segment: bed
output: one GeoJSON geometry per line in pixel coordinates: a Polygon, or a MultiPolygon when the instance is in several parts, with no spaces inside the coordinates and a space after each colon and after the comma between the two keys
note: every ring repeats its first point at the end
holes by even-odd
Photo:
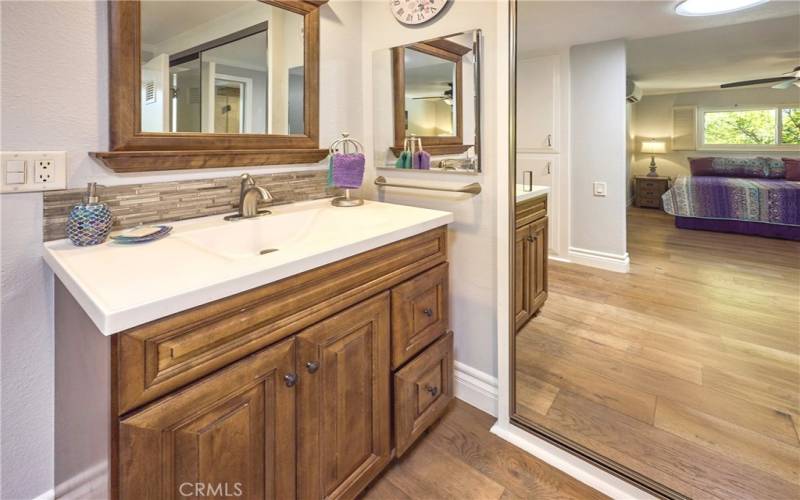
{"type": "Polygon", "coordinates": [[[662,196],[664,210],[675,216],[676,228],[694,229],[754,235],[800,241],[800,182],[777,178],[752,178],[713,176],[692,176],[678,178],[671,189],[662,196]]]}

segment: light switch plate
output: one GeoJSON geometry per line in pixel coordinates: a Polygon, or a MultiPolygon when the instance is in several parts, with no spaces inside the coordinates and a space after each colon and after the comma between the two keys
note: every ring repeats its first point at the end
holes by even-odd
{"type": "Polygon", "coordinates": [[[0,155],[0,192],[4,193],[27,192],[60,190],[66,189],[66,151],[2,151],[0,155]]]}
{"type": "Polygon", "coordinates": [[[593,184],[593,192],[594,196],[603,197],[607,196],[607,183],[603,182],[595,181],[593,184]]]}

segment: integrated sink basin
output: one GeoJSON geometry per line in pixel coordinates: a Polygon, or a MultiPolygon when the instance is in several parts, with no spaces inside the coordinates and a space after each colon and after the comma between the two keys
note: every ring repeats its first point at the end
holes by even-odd
{"type": "Polygon", "coordinates": [[[44,259],[102,332],[107,335],[301,273],[453,222],[453,215],[448,212],[369,201],[358,207],[334,208],[328,199],[270,207],[272,214],[250,219],[227,221],[220,215],[173,223],[173,232],[164,239],[138,245],[125,245],[109,242],[90,247],[75,247],[66,239],[44,243],[44,259]]]}
{"type": "Polygon", "coordinates": [[[321,208],[282,213],[275,213],[254,218],[229,221],[203,228],[185,231],[175,235],[176,239],[183,241],[202,251],[209,252],[230,259],[239,259],[254,258],[281,249],[290,249],[306,240],[312,239],[314,230],[321,213],[321,208]]]}

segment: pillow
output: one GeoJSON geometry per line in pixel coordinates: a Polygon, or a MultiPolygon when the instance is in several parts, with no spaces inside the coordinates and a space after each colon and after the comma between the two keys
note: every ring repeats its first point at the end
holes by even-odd
{"type": "Polygon", "coordinates": [[[705,157],[703,158],[690,158],[690,168],[693,176],[714,176],[737,177],[765,178],[768,177],[768,170],[767,159],[762,157],[752,158],[716,157],[705,157]]]}
{"type": "Polygon", "coordinates": [[[768,178],[785,178],[785,168],[784,161],[780,159],[776,158],[766,157],[761,157],[764,161],[767,167],[766,176],[768,178]]]}
{"type": "Polygon", "coordinates": [[[712,165],[714,158],[712,157],[702,157],[700,158],[689,158],[691,174],[694,176],[710,176],[714,175],[712,165]]]}
{"type": "Polygon", "coordinates": [[[782,158],[785,168],[785,176],[786,180],[795,181],[800,181],[800,158],[782,158]]]}

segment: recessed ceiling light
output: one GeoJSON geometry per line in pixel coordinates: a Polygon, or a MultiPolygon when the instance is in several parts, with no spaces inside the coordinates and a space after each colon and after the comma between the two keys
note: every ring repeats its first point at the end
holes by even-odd
{"type": "Polygon", "coordinates": [[[683,0],[674,8],[677,14],[685,16],[703,16],[723,14],[750,8],[765,3],[770,0],[683,0]]]}

